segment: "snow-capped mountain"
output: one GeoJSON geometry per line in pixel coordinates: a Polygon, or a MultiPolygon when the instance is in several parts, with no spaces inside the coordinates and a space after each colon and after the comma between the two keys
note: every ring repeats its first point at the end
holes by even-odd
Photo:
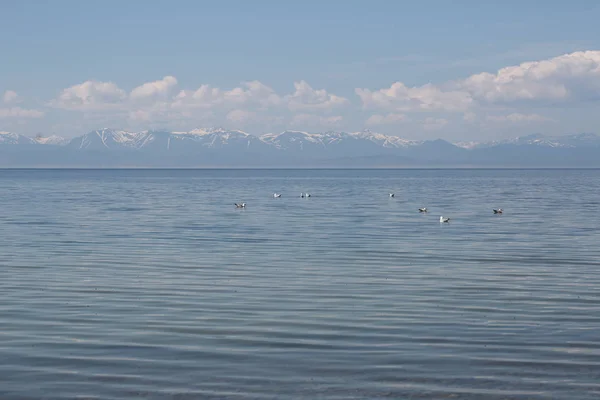
{"type": "Polygon", "coordinates": [[[482,143],[474,141],[463,141],[461,142],[454,142],[453,144],[458,147],[461,148],[465,149],[470,150],[480,147],[481,147],[482,143]]]}
{"type": "Polygon", "coordinates": [[[211,128],[207,129],[197,129],[187,132],[172,132],[170,136],[170,145],[175,142],[179,141],[185,144],[192,142],[206,148],[210,148],[215,149],[230,146],[245,148],[255,147],[260,145],[262,141],[258,137],[239,130],[228,130],[221,128],[211,128]]]}
{"type": "Polygon", "coordinates": [[[457,146],[467,149],[472,149],[492,147],[504,145],[533,146],[552,147],[569,147],[594,146],[600,146],[600,135],[589,133],[583,133],[579,134],[558,136],[548,136],[540,134],[534,134],[518,137],[502,140],[486,142],[461,142],[453,143],[457,146]]]}
{"type": "Polygon", "coordinates": [[[153,140],[148,131],[134,132],[115,130],[107,128],[102,129],[90,132],[80,137],[75,138],[70,141],[68,145],[73,148],[84,149],[100,149],[123,148],[128,148],[137,149],[142,147],[153,140]]]}
{"type": "Polygon", "coordinates": [[[589,133],[553,137],[537,134],[490,142],[468,142],[450,143],[444,140],[416,141],[369,131],[313,133],[289,130],[279,133],[256,135],[239,130],[229,130],[221,128],[204,128],[187,131],[142,131],[136,132],[103,128],[69,140],[55,135],[46,137],[39,135],[34,138],[11,132],[0,132],[0,162],[3,166],[54,165],[103,166],[266,166],[443,166],[540,166],[567,165],[600,166],[600,136],[589,133]]]}
{"type": "Polygon", "coordinates": [[[504,144],[529,145],[552,147],[563,147],[563,145],[558,141],[540,134],[532,134],[525,136],[521,137],[517,137],[513,139],[508,139],[500,143],[504,144]]]}
{"type": "Polygon", "coordinates": [[[369,130],[364,130],[360,132],[356,132],[351,134],[353,137],[368,140],[383,147],[390,148],[404,148],[412,146],[416,146],[422,144],[424,141],[407,140],[397,136],[390,136],[378,133],[373,132],[369,130]]]}
{"type": "Polygon", "coordinates": [[[34,140],[26,136],[11,132],[4,131],[0,131],[0,145],[24,145],[35,144],[34,140]]]}
{"type": "MultiPolygon", "coordinates": [[[[114,149],[118,148],[141,149],[158,145],[169,150],[174,143],[194,144],[213,149],[222,148],[230,146],[243,147],[259,146],[261,143],[278,150],[289,151],[301,151],[313,149],[332,149],[342,144],[352,142],[363,145],[374,144],[379,148],[390,149],[408,149],[421,146],[431,141],[408,140],[397,136],[387,135],[366,130],[351,133],[331,131],[320,133],[311,133],[300,131],[288,130],[278,133],[269,133],[256,136],[240,130],[229,130],[221,128],[201,128],[188,131],[142,131],[136,132],[103,128],[69,140],[58,135],[29,137],[14,132],[0,132],[0,144],[25,144],[58,145],[69,144],[69,146],[83,150],[88,149],[114,149]]],[[[505,145],[530,145],[552,147],[565,147],[596,146],[600,145],[600,136],[592,133],[583,133],[556,137],[535,134],[496,141],[481,142],[473,141],[452,143],[456,147],[470,150],[505,145]]]]}
{"type": "Polygon", "coordinates": [[[395,136],[389,136],[367,130],[351,133],[330,131],[322,133],[311,133],[287,130],[281,133],[273,133],[261,135],[260,138],[264,142],[272,145],[278,149],[285,150],[302,150],[317,147],[321,149],[334,147],[343,143],[354,142],[366,142],[362,144],[374,144],[380,147],[387,148],[405,148],[411,146],[422,144],[424,141],[416,141],[408,140],[395,136]]]}
{"type": "Polygon", "coordinates": [[[484,142],[476,144],[473,148],[493,147],[503,145],[517,145],[521,146],[526,145],[542,146],[547,147],[563,147],[560,142],[544,135],[538,134],[532,134],[525,136],[512,138],[498,141],[484,142]]]}
{"type": "Polygon", "coordinates": [[[262,143],[258,137],[238,130],[227,130],[219,128],[203,129],[197,129],[186,132],[146,131],[134,132],[106,128],[99,130],[93,131],[69,141],[69,147],[84,150],[132,149],[138,150],[151,149],[159,149],[170,150],[196,148],[216,149],[230,146],[247,148],[258,143],[262,143]]]}
{"type": "Polygon", "coordinates": [[[594,147],[600,146],[600,135],[595,134],[591,133],[581,133],[579,134],[575,134],[558,137],[556,137],[552,140],[564,146],[569,147],[595,146],[594,147]]]}
{"type": "Polygon", "coordinates": [[[63,137],[55,135],[53,135],[46,137],[39,135],[32,139],[38,144],[47,145],[55,145],[60,146],[65,145],[69,143],[69,140],[63,137]]]}
{"type": "Polygon", "coordinates": [[[325,149],[325,144],[323,141],[323,134],[312,134],[305,132],[288,130],[277,134],[270,133],[262,135],[258,138],[262,141],[280,150],[288,150],[301,151],[313,148],[325,149]]]}

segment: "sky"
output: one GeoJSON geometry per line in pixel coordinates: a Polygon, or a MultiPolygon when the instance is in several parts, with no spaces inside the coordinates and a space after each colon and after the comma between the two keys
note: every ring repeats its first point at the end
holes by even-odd
{"type": "Polygon", "coordinates": [[[443,139],[455,141],[487,141],[535,133],[558,135],[586,132],[600,133],[600,2],[594,1],[398,1],[243,1],[141,0],[89,2],[68,0],[44,1],[0,0],[0,131],[72,137],[103,127],[131,130],[160,129],[185,131],[200,127],[224,127],[259,134],[290,129],[312,132],[369,130],[414,139],[443,139]]]}

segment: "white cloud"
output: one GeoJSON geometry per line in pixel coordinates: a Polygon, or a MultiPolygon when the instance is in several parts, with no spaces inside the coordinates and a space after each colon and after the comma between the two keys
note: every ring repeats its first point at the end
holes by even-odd
{"type": "Polygon", "coordinates": [[[210,108],[211,105],[217,102],[217,100],[220,96],[220,90],[216,88],[212,88],[208,85],[203,85],[195,91],[187,90],[181,90],[173,99],[171,107],[175,109],[207,108],[210,108]]]}
{"type": "Polygon", "coordinates": [[[133,89],[130,94],[130,98],[133,100],[141,100],[155,98],[164,98],[169,95],[171,91],[177,84],[177,79],[172,76],[165,76],[163,79],[152,82],[148,82],[133,89]]]}
{"type": "Polygon", "coordinates": [[[301,127],[317,127],[321,128],[325,127],[327,128],[339,126],[343,119],[343,116],[323,116],[308,114],[298,114],[293,117],[291,121],[291,125],[301,127]]]}
{"type": "Polygon", "coordinates": [[[259,81],[249,81],[230,89],[224,89],[205,84],[194,90],[182,89],[175,95],[169,95],[178,82],[174,77],[166,77],[161,80],[143,84],[132,90],[128,97],[119,87],[98,83],[94,85],[87,82],[64,90],[60,97],[52,103],[56,106],[85,111],[104,111],[109,110],[132,123],[141,124],[145,122],[149,124],[155,121],[179,123],[186,120],[192,122],[205,122],[207,114],[218,124],[226,121],[239,126],[243,124],[284,125],[285,120],[293,124],[304,124],[314,126],[335,126],[342,118],[338,116],[321,117],[312,114],[328,113],[335,108],[349,103],[347,99],[331,94],[324,90],[316,90],[303,81],[295,83],[293,94],[279,94],[272,88],[259,81]],[[98,91],[102,94],[108,93],[113,96],[105,96],[107,103],[102,103],[103,97],[97,95],[98,91]],[[97,90],[98,86],[109,90],[97,90]]]}
{"type": "Polygon", "coordinates": [[[137,110],[129,112],[128,119],[133,122],[147,122],[151,120],[151,113],[147,111],[141,110],[137,110]]]}
{"type": "Polygon", "coordinates": [[[393,124],[407,120],[405,114],[389,113],[385,115],[376,114],[369,117],[366,122],[367,125],[382,125],[393,124]]]}
{"type": "Polygon", "coordinates": [[[403,112],[418,111],[448,111],[450,112],[463,111],[469,108],[472,103],[472,98],[468,93],[458,90],[443,90],[435,85],[429,84],[418,87],[407,87],[401,82],[395,82],[390,87],[374,91],[359,88],[355,89],[356,94],[361,98],[364,108],[368,109],[371,108],[389,110],[394,110],[403,112]]]}
{"type": "Polygon", "coordinates": [[[350,102],[345,98],[328,93],[325,89],[317,90],[314,89],[305,81],[294,82],[295,92],[292,94],[284,97],[284,99],[291,111],[315,111],[319,110],[324,111],[330,111],[335,108],[343,106],[350,102]]]}
{"type": "Polygon", "coordinates": [[[262,113],[240,109],[236,109],[227,113],[226,118],[233,126],[241,128],[249,124],[259,124],[272,126],[273,125],[281,124],[284,122],[284,118],[280,116],[275,116],[269,115],[262,113]]]}
{"type": "Polygon", "coordinates": [[[316,90],[303,81],[294,83],[295,90],[292,94],[284,95],[279,95],[270,87],[258,81],[245,82],[240,86],[229,90],[225,90],[207,85],[203,85],[195,91],[183,90],[176,96],[173,104],[174,108],[213,108],[236,109],[243,107],[260,110],[279,109],[283,107],[293,111],[322,111],[326,112],[349,103],[345,98],[331,94],[324,90],[316,90]]]}
{"type": "MultiPolygon", "coordinates": [[[[550,104],[600,101],[600,51],[587,51],[568,54],[540,61],[528,62],[490,72],[477,73],[463,79],[436,84],[409,86],[400,81],[382,88],[356,88],[352,103],[346,98],[334,94],[323,88],[317,90],[303,80],[295,81],[288,90],[276,90],[258,80],[243,82],[228,89],[205,84],[195,88],[180,87],[175,76],[166,76],[158,80],[141,84],[128,93],[112,82],[87,81],[62,90],[57,98],[49,103],[52,107],[81,111],[82,117],[89,121],[101,115],[119,125],[124,122],[135,123],[140,127],[154,123],[166,125],[201,124],[205,123],[247,125],[260,129],[270,125],[322,128],[360,124],[359,106],[369,111],[365,124],[375,126],[394,125],[412,118],[411,113],[426,114],[414,119],[426,130],[444,129],[450,121],[462,124],[469,129],[503,123],[522,124],[523,129],[529,128],[525,123],[540,123],[550,120],[538,114],[550,104]]],[[[7,91],[2,99],[14,102],[15,92],[7,91]]],[[[3,111],[4,115],[21,113],[8,108],[3,111]]]]}
{"type": "Polygon", "coordinates": [[[527,102],[532,106],[561,102],[579,102],[600,100],[600,51],[580,51],[540,61],[529,62],[503,68],[494,73],[485,72],[472,75],[468,78],[439,85],[428,84],[415,87],[407,87],[403,82],[395,82],[388,88],[373,90],[357,88],[355,91],[362,101],[363,108],[409,112],[425,111],[432,112],[464,112],[465,121],[472,122],[475,115],[468,112],[479,105],[488,105],[527,102]]]}
{"type": "Polygon", "coordinates": [[[101,82],[90,80],[77,85],[72,86],[63,90],[58,97],[49,104],[55,107],[67,109],[94,110],[106,109],[122,103],[127,97],[126,92],[118,87],[117,85],[111,82],[101,82]]]}
{"type": "Polygon", "coordinates": [[[448,120],[441,118],[437,118],[429,117],[424,120],[423,124],[423,128],[427,130],[437,130],[442,128],[448,124],[448,120]]]}
{"type": "Polygon", "coordinates": [[[258,116],[255,112],[237,109],[229,112],[226,116],[227,120],[237,123],[245,123],[253,120],[258,116]]]}
{"type": "Polygon", "coordinates": [[[20,99],[19,98],[18,94],[14,91],[10,90],[6,90],[3,96],[3,102],[7,104],[16,102],[20,99]]]}
{"type": "Polygon", "coordinates": [[[281,104],[281,98],[273,89],[259,81],[255,80],[250,82],[245,82],[242,87],[238,87],[228,91],[223,92],[223,96],[226,102],[230,104],[235,104],[239,105],[244,104],[248,105],[249,104],[264,109],[277,106],[281,104]]]}
{"type": "Polygon", "coordinates": [[[580,51],[541,61],[527,62],[521,64],[500,69],[497,73],[493,74],[485,72],[473,75],[462,81],[458,82],[458,87],[470,93],[474,98],[488,102],[537,101],[575,101],[600,100],[600,51],[580,51]]]}
{"type": "Polygon", "coordinates": [[[494,115],[495,116],[487,116],[486,118],[488,121],[499,122],[522,123],[525,122],[543,122],[552,121],[552,119],[538,114],[532,114],[510,113],[512,114],[498,116],[494,115]]]}
{"type": "Polygon", "coordinates": [[[4,108],[0,109],[0,118],[40,118],[46,114],[42,111],[31,109],[24,109],[20,107],[13,107],[11,108],[4,108]]]}
{"type": "Polygon", "coordinates": [[[206,85],[201,85],[196,91],[186,90],[182,90],[174,99],[173,107],[178,108],[216,108],[220,107],[227,108],[237,108],[241,106],[250,106],[263,109],[278,106],[281,102],[281,97],[271,88],[258,81],[244,82],[241,87],[236,87],[230,90],[224,90],[206,85]]]}
{"type": "MultiPolygon", "coordinates": [[[[350,103],[347,99],[330,93],[323,89],[315,90],[306,81],[294,82],[294,93],[280,96],[275,90],[259,81],[250,81],[228,90],[204,84],[195,90],[183,89],[173,96],[172,92],[178,83],[174,76],[167,76],[160,80],[145,83],[135,88],[128,94],[112,82],[87,81],[64,89],[56,99],[50,102],[51,106],[65,109],[85,111],[113,111],[134,121],[170,118],[180,118],[194,115],[194,110],[202,109],[206,112],[213,112],[230,121],[253,117],[255,121],[272,121],[281,119],[281,115],[265,115],[269,112],[279,114],[288,112],[305,114],[309,111],[314,112],[329,112],[336,108],[350,103]]],[[[323,118],[324,122],[331,123],[331,119],[323,118]]],[[[300,119],[307,117],[301,115],[300,119]]]]}
{"type": "Polygon", "coordinates": [[[469,112],[465,112],[463,116],[463,120],[470,123],[474,122],[477,120],[477,116],[474,112],[468,111],[469,112]]]}

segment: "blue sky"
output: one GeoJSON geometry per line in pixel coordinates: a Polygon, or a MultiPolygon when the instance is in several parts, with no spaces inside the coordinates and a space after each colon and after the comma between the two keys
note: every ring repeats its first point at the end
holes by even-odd
{"type": "Polygon", "coordinates": [[[597,133],[600,92],[600,3],[593,1],[515,1],[493,2],[465,1],[299,1],[102,1],[3,1],[0,16],[0,130],[73,136],[105,126],[127,129],[157,129],[189,130],[201,126],[223,126],[258,133],[288,129],[313,131],[369,129],[410,138],[443,138],[451,140],[485,140],[531,133],[565,134],[584,131],[597,133]]]}

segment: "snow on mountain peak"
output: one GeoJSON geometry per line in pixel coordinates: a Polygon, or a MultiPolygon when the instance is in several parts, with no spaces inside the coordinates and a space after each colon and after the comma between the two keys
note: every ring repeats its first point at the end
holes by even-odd
{"type": "Polygon", "coordinates": [[[197,128],[190,131],[186,131],[172,132],[173,134],[196,135],[202,136],[206,135],[219,134],[229,134],[231,133],[243,135],[245,136],[248,135],[246,132],[239,130],[229,130],[219,127],[212,127],[210,128],[197,128]]]}
{"type": "Polygon", "coordinates": [[[557,147],[570,148],[587,145],[592,145],[596,146],[600,145],[600,136],[595,134],[583,133],[579,134],[562,136],[548,136],[541,134],[534,134],[516,137],[508,139],[490,141],[488,142],[478,142],[474,141],[466,142],[457,142],[453,145],[467,149],[487,148],[502,145],[536,146],[547,147],[557,147]]]}
{"type": "Polygon", "coordinates": [[[458,147],[470,150],[481,146],[481,144],[480,142],[472,141],[465,141],[461,142],[455,142],[451,143],[458,147]]]}
{"type": "Polygon", "coordinates": [[[229,130],[218,127],[219,128],[199,128],[188,131],[171,132],[171,139],[181,143],[181,142],[189,140],[198,143],[204,147],[211,148],[219,148],[231,145],[250,147],[251,143],[255,143],[261,140],[257,137],[240,130],[229,130]]]}
{"type": "Polygon", "coordinates": [[[15,133],[6,131],[0,131],[0,142],[5,143],[11,143],[18,139],[18,137],[19,135],[15,133]]]}
{"type": "Polygon", "coordinates": [[[35,142],[32,139],[20,134],[12,132],[4,131],[0,131],[0,144],[31,144],[35,142]]]}
{"type": "MultiPolygon", "coordinates": [[[[313,133],[296,130],[288,130],[278,133],[269,133],[258,136],[239,130],[229,130],[219,127],[199,128],[184,132],[154,131],[141,131],[137,132],[107,128],[98,129],[70,140],[54,135],[46,137],[39,135],[33,138],[7,131],[0,131],[0,144],[9,145],[66,145],[70,148],[96,150],[121,149],[141,149],[151,144],[148,148],[157,149],[186,149],[195,146],[209,149],[240,148],[264,149],[268,148],[286,151],[301,151],[305,154],[319,154],[320,158],[328,154],[360,155],[364,153],[375,154],[379,152],[387,154],[391,151],[401,151],[422,145],[425,141],[403,139],[401,137],[374,132],[368,129],[354,132],[332,131],[313,133]]],[[[592,146],[600,148],[600,136],[589,133],[561,136],[547,136],[539,134],[527,135],[513,138],[487,142],[465,141],[452,143],[457,147],[469,150],[494,147],[503,145],[571,148],[592,146]]]]}
{"type": "Polygon", "coordinates": [[[120,130],[116,130],[108,128],[103,128],[89,133],[73,140],[74,142],[79,143],[79,148],[84,149],[93,148],[91,149],[121,147],[138,149],[147,143],[154,140],[154,136],[148,131],[135,132],[120,130]]]}
{"type": "Polygon", "coordinates": [[[41,136],[36,136],[33,140],[37,143],[43,145],[64,145],[68,143],[68,139],[65,138],[60,136],[54,135],[52,135],[47,137],[41,136]]]}
{"type": "Polygon", "coordinates": [[[423,141],[419,141],[404,139],[397,136],[392,136],[374,132],[366,128],[365,130],[349,134],[360,139],[368,140],[384,147],[391,148],[401,148],[421,144],[423,141]]]}
{"type": "Polygon", "coordinates": [[[293,149],[304,150],[304,144],[324,146],[323,138],[324,134],[312,134],[307,132],[291,130],[287,130],[277,134],[270,133],[261,135],[259,138],[263,142],[273,146],[278,149],[284,150],[289,149],[293,149]]]}

